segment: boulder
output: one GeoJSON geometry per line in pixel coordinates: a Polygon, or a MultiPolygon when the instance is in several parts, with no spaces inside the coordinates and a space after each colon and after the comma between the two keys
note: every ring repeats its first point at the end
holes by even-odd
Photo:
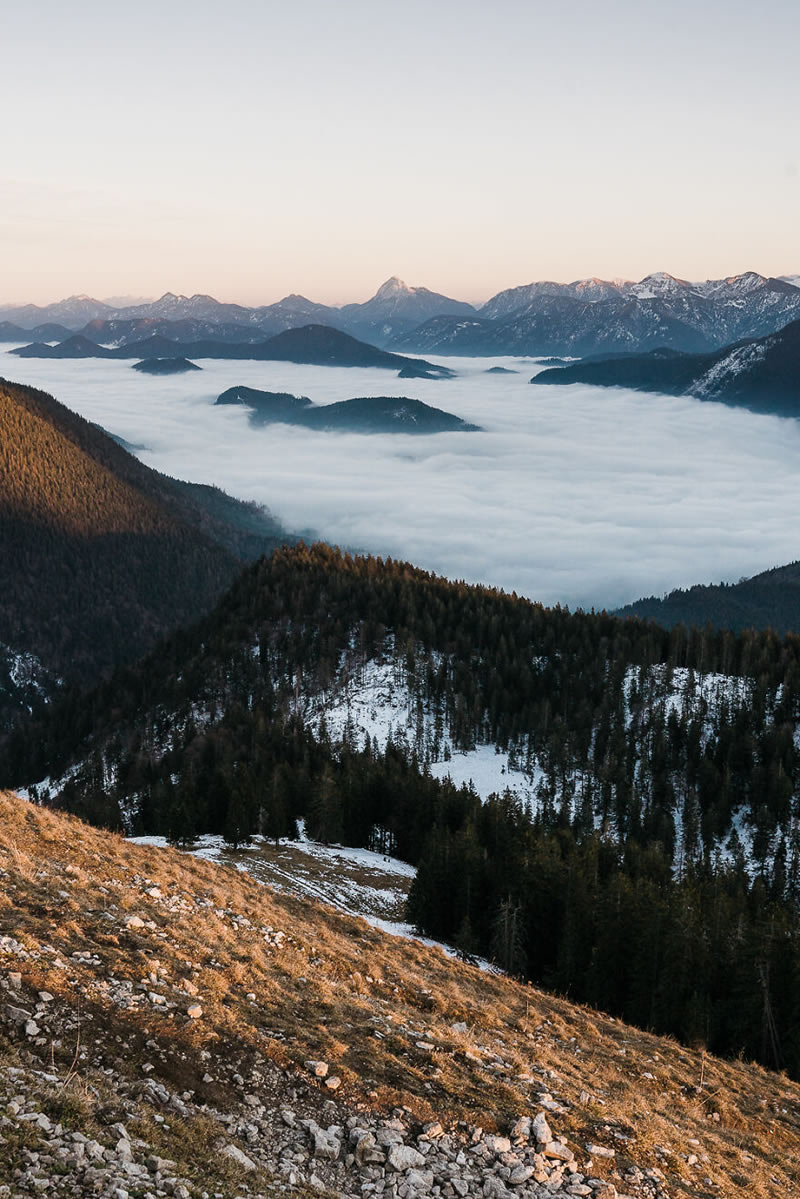
{"type": "Polygon", "coordinates": [[[419,1169],[425,1166],[425,1156],[412,1147],[401,1144],[392,1145],[387,1158],[387,1166],[398,1173],[413,1169],[419,1169]]]}
{"type": "Polygon", "coordinates": [[[338,1137],[322,1129],[317,1128],[313,1133],[314,1141],[314,1156],[319,1159],[331,1161],[337,1160],[341,1151],[341,1142],[338,1137]]]}
{"type": "Polygon", "coordinates": [[[553,1135],[544,1112],[539,1112],[533,1120],[531,1124],[531,1131],[536,1140],[537,1144],[546,1145],[554,1140],[553,1135]]]}
{"type": "Polygon", "coordinates": [[[521,1139],[528,1140],[531,1134],[532,1121],[529,1116],[524,1116],[519,1118],[510,1130],[510,1134],[511,1138],[517,1140],[521,1139]]]}
{"type": "Polygon", "coordinates": [[[251,1172],[257,1169],[256,1163],[235,1145],[229,1144],[221,1151],[221,1156],[236,1163],[246,1171],[251,1172]]]}

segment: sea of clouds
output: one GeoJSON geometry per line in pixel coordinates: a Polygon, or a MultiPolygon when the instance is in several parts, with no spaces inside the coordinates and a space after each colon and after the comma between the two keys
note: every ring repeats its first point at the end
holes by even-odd
{"type": "Polygon", "coordinates": [[[129,362],[21,360],[1,349],[0,376],[44,388],[68,406],[135,445],[144,463],[174,476],[218,485],[237,496],[263,502],[292,530],[307,530],[340,545],[405,559],[448,576],[498,586],[550,604],[606,608],[697,582],[730,581],[800,557],[794,515],[800,507],[800,424],[709,403],[615,389],[531,387],[528,380],[539,369],[531,359],[438,359],[459,373],[448,381],[399,380],[392,371],[301,366],[281,363],[202,361],[203,372],[162,378],[137,374],[129,362]],[[424,436],[331,434],[278,425],[253,428],[244,408],[213,405],[218,393],[235,384],[308,396],[318,404],[359,396],[408,395],[482,425],[483,432],[424,436]],[[519,372],[507,375],[486,374],[496,364],[519,372]]]}

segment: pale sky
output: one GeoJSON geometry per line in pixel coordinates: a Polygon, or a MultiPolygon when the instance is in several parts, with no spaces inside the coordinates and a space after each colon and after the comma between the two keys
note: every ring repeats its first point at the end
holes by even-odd
{"type": "Polygon", "coordinates": [[[0,302],[47,302],[72,293],[158,295],[167,290],[211,293],[224,300],[267,304],[292,291],[329,304],[367,298],[389,274],[474,302],[501,289],[543,278],[638,277],[657,269],[695,280],[754,269],[767,274],[800,273],[800,4],[795,0],[547,0],[403,0],[403,4],[368,0],[226,0],[143,0],[129,5],[43,0],[7,8],[2,19],[4,116],[0,153],[0,302]]]}

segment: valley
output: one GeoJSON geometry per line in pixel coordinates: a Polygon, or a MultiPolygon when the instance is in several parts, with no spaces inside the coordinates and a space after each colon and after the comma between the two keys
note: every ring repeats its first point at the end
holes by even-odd
{"type": "Polygon", "coordinates": [[[795,424],[680,396],[655,396],[624,389],[533,387],[527,383],[538,364],[525,358],[445,359],[457,379],[396,381],[390,391],[385,370],[205,360],[201,373],[140,379],[126,361],[18,359],[0,354],[0,375],[41,387],[90,420],[139,447],[140,460],[170,476],[219,486],[234,496],[264,504],[292,533],[321,536],[333,543],[411,560],[450,577],[496,585],[548,603],[611,608],[700,583],[732,582],[797,558],[796,536],[784,513],[800,501],[800,437],[795,424]],[[245,407],[214,405],[218,395],[235,386],[308,397],[323,406],[361,396],[404,395],[449,413],[484,432],[436,434],[436,438],[373,435],[367,455],[360,436],[338,436],[334,470],[328,434],[276,425],[253,431],[245,407]],[[504,375],[484,373],[497,364],[519,373],[504,375]]]}
{"type": "Polygon", "coordinates": [[[0,217],[0,1199],[800,1199],[800,549],[795,512],[800,510],[799,5],[780,0],[754,5],[449,3],[163,4],[65,6],[51,0],[3,12],[5,94],[0,217]]]}

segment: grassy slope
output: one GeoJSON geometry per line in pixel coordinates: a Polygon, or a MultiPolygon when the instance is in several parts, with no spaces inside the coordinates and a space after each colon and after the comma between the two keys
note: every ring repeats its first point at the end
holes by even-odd
{"type": "MultiPolygon", "coordinates": [[[[170,851],[140,847],[4,793],[0,797],[0,929],[32,949],[46,942],[67,961],[77,949],[96,953],[102,964],[69,961],[68,971],[54,968],[52,955],[24,961],[0,949],[0,975],[19,969],[28,988],[48,990],[64,1010],[80,1008],[94,1030],[94,1049],[118,1071],[139,1074],[146,1059],[172,1084],[195,1090],[198,1102],[235,1102],[220,1063],[251,1061],[257,1052],[292,1075],[307,1058],[325,1058],[343,1083],[336,1101],[380,1111],[406,1103],[416,1117],[452,1123],[461,1117],[491,1130],[537,1107],[537,1094],[547,1090],[567,1109],[554,1120],[581,1160],[586,1142],[615,1143],[619,1171],[628,1163],[664,1170],[671,1194],[786,1196],[800,1186],[800,1086],[742,1062],[721,1062],[516,982],[449,960],[438,950],[389,937],[354,917],[262,887],[243,874],[170,851]],[[108,974],[137,983],[157,967],[160,991],[186,1000],[186,979],[196,986],[203,1019],[189,1022],[180,1011],[162,1012],[144,1002],[140,1010],[121,1010],[108,999],[108,974]],[[282,947],[265,941],[265,925],[287,934],[282,947]],[[131,914],[153,922],[153,928],[125,928],[131,914]],[[694,1167],[685,1158],[691,1152],[709,1157],[694,1167]],[[123,1056],[117,1037],[132,1047],[123,1056]],[[157,883],[161,898],[145,894],[157,883]],[[463,1020],[466,1033],[451,1027],[463,1020]]],[[[610,1171],[607,1163],[595,1161],[594,1173],[610,1171]]]]}

